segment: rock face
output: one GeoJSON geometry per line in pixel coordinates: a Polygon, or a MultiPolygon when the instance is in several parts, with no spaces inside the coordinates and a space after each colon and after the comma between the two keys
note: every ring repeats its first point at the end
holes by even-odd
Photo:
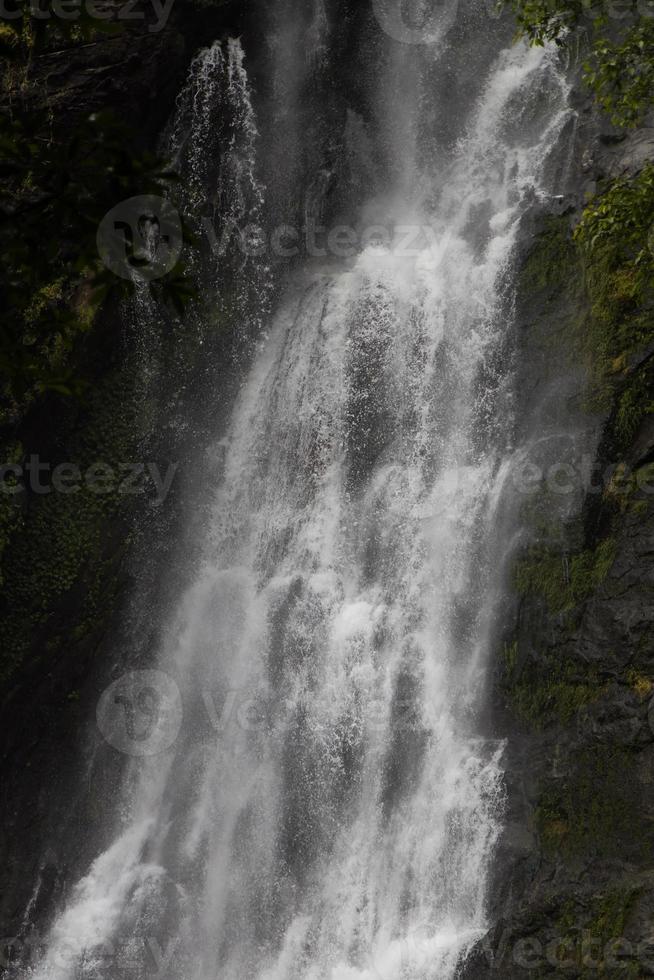
{"type": "Polygon", "coordinates": [[[517,596],[498,658],[494,696],[496,735],[507,740],[507,820],[497,860],[491,917],[497,924],[460,973],[469,980],[488,977],[644,977],[654,974],[654,650],[652,639],[652,601],[654,581],[654,535],[653,490],[654,428],[646,407],[627,428],[619,423],[617,402],[627,389],[651,392],[651,350],[633,356],[609,391],[597,397],[586,327],[592,314],[583,262],[570,237],[588,190],[603,176],[637,171],[651,151],[648,129],[616,142],[579,96],[581,125],[577,147],[576,188],[567,215],[540,217],[536,239],[526,245],[521,264],[516,322],[523,415],[535,421],[537,432],[519,431],[517,440],[544,479],[528,471],[520,507],[526,540],[514,557],[512,589],[517,596]]]}
{"type": "MultiPolygon", "coordinates": [[[[175,1],[159,14],[149,2],[139,6],[131,18],[122,19],[119,11],[117,15],[121,30],[114,34],[98,35],[87,43],[62,45],[58,51],[52,43],[46,51],[31,60],[26,84],[21,88],[20,97],[48,107],[58,132],[64,133],[90,113],[109,109],[132,127],[146,146],[152,147],[168,116],[181,86],[186,68],[192,56],[205,41],[230,33],[237,34],[246,27],[251,16],[251,3],[238,4],[229,0],[218,0],[214,3],[175,1]]],[[[117,4],[118,11],[125,5],[117,4]]]]}

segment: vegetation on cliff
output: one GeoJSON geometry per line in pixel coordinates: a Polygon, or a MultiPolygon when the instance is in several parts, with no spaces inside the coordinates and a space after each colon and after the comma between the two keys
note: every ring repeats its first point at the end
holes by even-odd
{"type": "MultiPolygon", "coordinates": [[[[19,0],[0,29],[0,69],[2,76],[0,123],[0,245],[5,273],[0,290],[0,301],[6,311],[0,336],[0,425],[11,421],[39,392],[80,393],[85,382],[75,357],[78,344],[92,327],[98,310],[110,293],[120,296],[132,290],[133,282],[116,276],[101,263],[96,238],[101,219],[118,203],[138,195],[168,196],[175,177],[165,161],[141,146],[138,136],[110,110],[103,108],[72,124],[45,98],[35,66],[39,56],[60,47],[71,52],[107,33],[113,35],[125,28],[123,21],[92,15],[92,9],[80,3],[69,20],[53,9],[54,0],[41,4],[36,18],[30,3],[19,0]]],[[[168,276],[151,285],[160,299],[170,300],[181,314],[189,292],[180,264],[168,276]]]]}
{"type": "MultiPolygon", "coordinates": [[[[35,457],[51,471],[59,464],[80,472],[100,463],[106,467],[140,459],[139,440],[144,439],[142,382],[133,357],[116,334],[117,303],[132,289],[132,283],[114,275],[101,264],[96,239],[99,222],[118,202],[134,195],[167,194],[171,178],[163,161],[143,147],[129,127],[103,108],[71,123],[61,105],[44,96],[39,57],[53,49],[80,51],[92,27],[85,21],[31,16],[28,3],[15,5],[21,17],[8,19],[0,32],[1,105],[0,118],[0,244],[3,266],[0,299],[4,312],[0,336],[0,451],[2,467],[0,495],[0,632],[4,652],[0,660],[0,684],[5,685],[32,647],[52,663],[67,647],[79,645],[110,610],[119,579],[120,560],[128,539],[128,514],[135,498],[79,485],[55,494],[51,485],[34,492],[14,474],[27,472],[35,457]]],[[[175,274],[158,291],[179,300],[175,274]]],[[[107,22],[93,22],[93,37],[107,29],[107,22]]]]}
{"type": "Polygon", "coordinates": [[[580,42],[589,50],[584,69],[584,79],[592,90],[600,106],[616,125],[633,127],[639,124],[651,107],[654,90],[654,21],[648,5],[635,0],[627,0],[622,4],[595,3],[591,0],[506,0],[516,17],[519,34],[537,46],[553,41],[561,47],[580,42]]]}
{"type": "Polygon", "coordinates": [[[87,120],[70,136],[49,133],[46,113],[32,114],[15,107],[4,116],[0,145],[0,242],[5,271],[0,298],[6,312],[0,337],[0,371],[4,379],[5,420],[11,417],[12,408],[29,394],[48,389],[67,394],[80,391],[83,380],[73,357],[77,342],[92,327],[97,310],[110,292],[120,293],[132,283],[115,276],[101,264],[95,239],[100,221],[116,203],[138,194],[163,195],[170,177],[161,161],[151,154],[134,152],[133,139],[110,113],[98,113],[87,120]]]}
{"type": "MultiPolygon", "coordinates": [[[[581,250],[591,309],[588,324],[588,346],[594,351],[595,386],[610,396],[615,386],[606,380],[612,375],[629,375],[634,357],[654,339],[652,316],[654,291],[654,163],[648,163],[637,173],[626,173],[605,183],[588,203],[573,236],[581,250]]],[[[625,130],[638,126],[654,106],[654,18],[647,4],[632,0],[619,4],[593,4],[588,0],[507,0],[507,4],[515,13],[519,33],[537,46],[549,42],[587,52],[583,76],[599,109],[608,115],[614,125],[625,130]]],[[[633,435],[642,416],[653,409],[643,383],[638,390],[623,392],[615,431],[626,441],[633,435]]]]}
{"type": "MultiPolygon", "coordinates": [[[[619,966],[620,976],[644,976],[639,944],[654,902],[650,881],[654,835],[649,781],[654,681],[651,623],[652,446],[654,307],[654,162],[636,163],[608,181],[604,178],[579,215],[548,218],[525,260],[519,283],[519,302],[529,344],[557,343],[558,370],[567,358],[571,371],[585,366],[588,383],[581,410],[604,421],[595,465],[600,474],[597,485],[586,491],[575,514],[557,510],[543,492],[531,499],[523,514],[530,540],[513,567],[513,586],[520,600],[517,626],[506,638],[501,666],[501,688],[512,719],[532,740],[522,787],[528,797],[524,820],[533,836],[518,907],[505,909],[508,930],[546,943],[551,939],[571,949],[570,976],[617,975],[600,950],[629,940],[633,954],[619,966]],[[583,937],[601,940],[598,964],[589,969],[583,937]]],[[[584,80],[596,109],[626,134],[641,123],[654,104],[654,19],[641,3],[613,4],[610,15],[582,0],[509,0],[520,34],[536,45],[552,40],[575,55],[585,49],[584,80]]],[[[522,976],[507,959],[506,976],[522,976]]]]}

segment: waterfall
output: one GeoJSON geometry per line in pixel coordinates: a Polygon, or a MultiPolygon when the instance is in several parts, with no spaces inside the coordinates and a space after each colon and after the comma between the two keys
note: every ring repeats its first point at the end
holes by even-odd
{"type": "MultiPolygon", "coordinates": [[[[350,259],[298,263],[257,352],[229,423],[223,475],[210,506],[201,563],[168,619],[152,678],[162,751],[132,760],[113,840],[98,856],[56,915],[33,980],[115,980],[120,958],[158,955],[155,974],[165,980],[452,980],[467,953],[488,928],[489,869],[503,820],[502,745],[484,737],[481,716],[501,585],[502,544],[496,530],[511,447],[511,269],[521,219],[536,200],[547,198],[549,163],[570,112],[555,52],[503,44],[492,53],[443,142],[429,121],[443,46],[392,48],[375,107],[386,191],[359,202],[362,214],[390,233],[365,240],[350,259]]],[[[242,111],[232,136],[251,161],[257,135],[241,51],[236,42],[212,47],[195,61],[170,131],[191,194],[207,197],[206,146],[214,140],[225,89],[242,111]]],[[[222,216],[245,210],[224,170],[215,208],[222,216]]],[[[312,23],[324,68],[325,6],[318,2],[312,23]]]]}
{"type": "Polygon", "coordinates": [[[217,41],[193,58],[186,82],[176,101],[175,111],[162,138],[162,154],[172,160],[174,169],[185,177],[174,197],[180,209],[191,224],[196,243],[190,250],[190,267],[201,298],[191,313],[201,334],[209,305],[214,316],[223,313],[238,321],[238,330],[243,340],[252,341],[261,332],[267,311],[270,287],[268,273],[251,241],[245,253],[235,246],[239,231],[249,227],[260,228],[262,224],[263,190],[256,171],[256,146],[258,134],[242,46],[238,39],[229,39],[224,46],[217,41]]]}

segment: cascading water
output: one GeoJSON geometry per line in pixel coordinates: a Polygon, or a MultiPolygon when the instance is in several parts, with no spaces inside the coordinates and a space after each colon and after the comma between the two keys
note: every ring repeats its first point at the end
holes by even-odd
{"type": "Polygon", "coordinates": [[[242,47],[238,40],[230,39],[224,47],[218,41],[195,57],[190,67],[187,81],[176,102],[176,108],[163,139],[163,152],[172,158],[174,169],[186,177],[178,193],[180,207],[192,222],[196,240],[208,240],[209,249],[194,248],[191,252],[192,269],[206,305],[207,295],[220,312],[226,309],[238,318],[242,339],[252,339],[261,331],[268,300],[267,282],[251,239],[249,253],[244,255],[228,247],[238,230],[260,226],[262,222],[263,192],[255,172],[257,132],[242,47]],[[227,280],[232,287],[229,297],[221,287],[227,280]]]}
{"type": "MultiPolygon", "coordinates": [[[[429,124],[429,73],[446,49],[406,46],[390,56],[377,110],[389,177],[385,196],[359,205],[396,234],[364,246],[353,259],[309,265],[295,272],[233,410],[221,483],[214,496],[201,568],[171,617],[156,667],[180,692],[185,715],[177,741],[156,757],[136,759],[129,773],[116,837],[73,890],[53,926],[34,980],[111,979],[123,974],[103,956],[107,945],[156,937],[162,980],[420,980],[453,978],[468,950],[486,932],[489,867],[502,822],[501,747],[481,737],[479,718],[501,577],[502,549],[494,531],[511,448],[510,268],[520,220],[535,197],[547,192],[548,161],[570,112],[553,52],[516,46],[494,55],[471,104],[461,107],[457,137],[441,145],[429,124]],[[413,104],[404,114],[400,96],[385,100],[394,80],[413,104]]],[[[226,71],[224,53],[216,47],[193,68],[197,129],[175,143],[189,161],[191,187],[204,180],[196,140],[206,140],[216,74],[226,71]]],[[[312,23],[324,72],[325,7],[312,23]]]]}

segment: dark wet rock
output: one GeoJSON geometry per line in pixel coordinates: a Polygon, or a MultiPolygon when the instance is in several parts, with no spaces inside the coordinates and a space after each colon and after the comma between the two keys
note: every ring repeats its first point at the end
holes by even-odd
{"type": "MultiPolygon", "coordinates": [[[[578,601],[560,599],[549,585],[517,597],[514,629],[508,628],[502,657],[496,672],[494,735],[507,738],[506,774],[507,808],[504,833],[497,854],[489,909],[494,926],[460,970],[461,980],[607,976],[640,978],[654,975],[652,910],[654,901],[654,647],[652,620],[654,593],[654,510],[650,486],[609,505],[606,491],[617,462],[635,469],[654,459],[654,421],[647,414],[617,458],[613,430],[614,409],[608,404],[594,417],[585,406],[586,384],[577,343],[586,305],[583,270],[565,244],[583,206],[586,192],[607,177],[637,172],[654,152],[654,133],[648,125],[626,136],[598,118],[582,94],[577,97],[580,116],[571,189],[548,209],[536,209],[526,221],[517,311],[522,419],[537,419],[536,430],[557,432],[534,456],[541,467],[565,457],[566,438],[573,445],[572,458],[584,449],[603,481],[597,491],[585,488],[566,499],[549,501],[534,538],[556,555],[550,570],[569,569],[572,555],[593,552],[603,540],[609,557],[602,575],[582,589],[578,601]]],[[[647,351],[628,370],[641,370],[649,355],[647,351]]],[[[532,433],[522,427],[519,438],[528,446],[532,433]]]]}

